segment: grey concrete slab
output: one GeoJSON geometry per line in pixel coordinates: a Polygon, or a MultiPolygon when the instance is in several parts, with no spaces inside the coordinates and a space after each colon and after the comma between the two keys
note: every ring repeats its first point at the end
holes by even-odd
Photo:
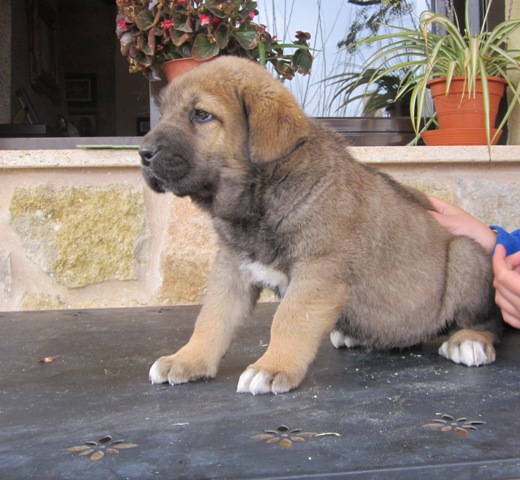
{"type": "Polygon", "coordinates": [[[480,479],[520,477],[520,331],[507,331],[499,350],[495,365],[473,368],[456,365],[436,355],[438,341],[410,350],[380,353],[361,350],[335,350],[326,340],[300,389],[283,395],[254,396],[234,393],[239,376],[245,367],[261,355],[269,341],[269,325],[275,306],[262,304],[224,359],[216,379],[177,386],[148,384],[148,369],[157,356],[175,351],[188,340],[199,307],[187,307],[8,313],[0,313],[0,479],[64,479],[349,478],[422,479],[437,478],[480,479]],[[51,363],[40,363],[38,358],[59,355],[51,363]],[[423,426],[438,423],[440,428],[423,426]]]}

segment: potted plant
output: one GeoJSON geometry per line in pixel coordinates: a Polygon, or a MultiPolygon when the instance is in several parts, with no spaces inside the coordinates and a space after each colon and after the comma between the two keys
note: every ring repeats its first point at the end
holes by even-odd
{"type": "Polygon", "coordinates": [[[258,13],[257,2],[249,0],[117,0],[118,11],[116,32],[120,42],[122,54],[127,57],[130,64],[130,72],[142,71],[148,79],[158,79],[161,75],[161,65],[170,60],[188,58],[198,61],[208,60],[219,55],[235,55],[250,58],[264,65],[270,62],[281,79],[292,79],[296,73],[306,74],[310,72],[313,59],[308,43],[311,34],[298,31],[294,43],[284,44],[278,43],[275,36],[269,35],[265,26],[253,22],[258,13]],[[287,48],[295,49],[292,53],[285,53],[287,48]]]}
{"type": "Polygon", "coordinates": [[[359,71],[341,73],[325,79],[331,85],[335,85],[335,92],[332,100],[342,96],[344,100],[337,108],[342,108],[355,103],[361,100],[363,103],[363,116],[375,116],[379,111],[383,109],[391,116],[408,116],[410,108],[410,94],[404,95],[396,100],[402,80],[408,75],[408,71],[404,68],[390,74],[378,76],[379,70],[374,68],[370,68],[359,71]],[[371,86],[370,91],[365,87],[371,86]]]}
{"type": "Polygon", "coordinates": [[[409,73],[402,78],[395,99],[403,98],[408,93],[411,97],[410,112],[417,138],[422,133],[425,143],[448,144],[491,144],[496,142],[515,105],[520,103],[520,88],[514,79],[520,70],[520,51],[506,46],[509,35],[520,26],[520,19],[509,19],[499,24],[490,31],[484,29],[493,1],[489,0],[481,30],[475,34],[471,33],[468,10],[468,2],[466,2],[465,21],[462,32],[457,17],[452,20],[445,16],[431,11],[422,12],[419,19],[419,28],[414,29],[392,26],[389,33],[373,36],[359,41],[356,46],[378,42],[378,49],[364,62],[362,75],[372,72],[366,88],[378,82],[382,77],[394,74],[404,69],[409,73]],[[464,113],[464,107],[477,116],[479,122],[477,127],[462,132],[462,138],[447,138],[444,130],[425,132],[432,123],[444,128],[451,134],[467,126],[468,112],[464,113]],[[496,130],[493,110],[505,85],[512,94],[510,104],[496,130]],[[440,111],[442,105],[453,95],[455,104],[452,112],[455,116],[455,123],[450,123],[449,117],[440,111]],[[428,112],[431,116],[428,122],[423,121],[427,108],[428,90],[432,90],[435,103],[435,112],[428,112]],[[482,100],[482,108],[476,107],[479,95],[482,100]],[[498,82],[497,90],[493,85],[498,82]]]}

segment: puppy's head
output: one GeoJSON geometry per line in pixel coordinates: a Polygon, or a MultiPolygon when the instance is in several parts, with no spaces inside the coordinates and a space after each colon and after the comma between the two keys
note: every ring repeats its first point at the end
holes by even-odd
{"type": "Polygon", "coordinates": [[[309,124],[303,112],[290,92],[264,68],[250,60],[233,57],[221,57],[199,67],[175,80],[166,90],[161,109],[161,120],[143,139],[139,151],[142,158],[143,174],[150,187],[157,192],[172,192],[179,196],[192,195],[199,197],[211,197],[218,188],[222,176],[239,177],[247,174],[263,164],[283,159],[304,142],[309,130],[309,124]]]}

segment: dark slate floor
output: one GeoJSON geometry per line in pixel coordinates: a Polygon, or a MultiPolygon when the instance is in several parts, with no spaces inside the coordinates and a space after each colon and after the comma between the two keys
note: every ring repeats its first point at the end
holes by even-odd
{"type": "Polygon", "coordinates": [[[252,325],[243,329],[239,338],[223,361],[217,379],[183,386],[149,385],[148,369],[157,356],[174,351],[189,338],[198,307],[189,307],[12,313],[0,313],[0,479],[125,479],[286,478],[483,479],[520,477],[520,331],[508,331],[498,351],[498,359],[493,366],[471,368],[455,365],[437,355],[438,342],[418,349],[387,353],[336,350],[326,341],[300,389],[285,395],[252,396],[235,394],[237,379],[244,368],[265,350],[274,305],[259,305],[252,325]],[[60,355],[49,363],[41,364],[38,357],[60,355]],[[427,424],[440,424],[443,428],[433,428],[427,424]]]}

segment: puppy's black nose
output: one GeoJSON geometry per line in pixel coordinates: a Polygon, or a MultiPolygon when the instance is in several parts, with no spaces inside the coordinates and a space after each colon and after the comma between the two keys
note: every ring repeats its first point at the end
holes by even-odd
{"type": "Polygon", "coordinates": [[[153,147],[144,145],[139,147],[139,154],[141,158],[142,165],[146,167],[150,166],[151,163],[154,155],[155,155],[156,151],[153,147]]]}

